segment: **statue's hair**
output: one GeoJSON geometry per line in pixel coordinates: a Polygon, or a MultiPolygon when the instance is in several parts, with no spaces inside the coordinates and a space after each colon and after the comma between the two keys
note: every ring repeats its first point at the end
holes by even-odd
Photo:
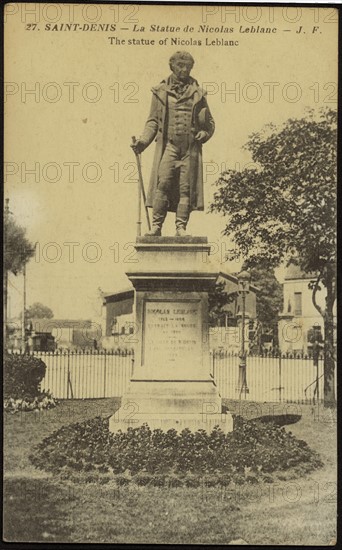
{"type": "Polygon", "coordinates": [[[193,66],[195,62],[191,54],[185,51],[176,51],[170,58],[169,60],[170,68],[174,62],[178,60],[182,60],[191,63],[192,65],[193,66]]]}

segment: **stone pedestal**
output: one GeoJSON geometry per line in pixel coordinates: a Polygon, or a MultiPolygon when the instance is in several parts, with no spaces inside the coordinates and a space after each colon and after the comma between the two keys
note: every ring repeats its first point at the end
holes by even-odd
{"type": "Polygon", "coordinates": [[[194,430],[202,428],[210,432],[215,425],[219,425],[225,432],[232,431],[232,418],[230,412],[222,413],[221,399],[210,371],[208,307],[208,292],[214,285],[218,274],[208,261],[210,247],[205,237],[138,237],[135,245],[137,262],[126,272],[135,289],[136,346],[134,371],[127,391],[122,399],[121,408],[110,418],[110,431],[116,431],[139,426],[146,422],[152,430],[156,428],[181,430],[187,428],[194,430]]]}

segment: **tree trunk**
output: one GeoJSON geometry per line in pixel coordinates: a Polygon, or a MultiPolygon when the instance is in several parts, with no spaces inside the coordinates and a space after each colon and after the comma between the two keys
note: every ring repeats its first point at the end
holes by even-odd
{"type": "Polygon", "coordinates": [[[5,349],[7,346],[7,326],[8,304],[8,272],[6,268],[4,268],[3,275],[3,296],[4,302],[3,331],[3,338],[5,349]]]}
{"type": "Polygon", "coordinates": [[[324,318],[324,407],[336,407],[335,384],[335,371],[334,348],[334,324],[333,309],[334,299],[332,278],[326,284],[327,291],[326,302],[326,308],[324,318]]]}

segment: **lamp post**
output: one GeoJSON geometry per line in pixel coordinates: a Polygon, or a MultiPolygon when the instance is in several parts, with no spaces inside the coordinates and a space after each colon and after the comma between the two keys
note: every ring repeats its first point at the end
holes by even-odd
{"type": "MultiPolygon", "coordinates": [[[[6,266],[6,257],[3,266],[3,285],[4,307],[4,312],[3,337],[6,348],[7,346],[7,332],[8,310],[8,270],[6,266]]],[[[5,247],[4,251],[6,256],[7,250],[7,244],[6,237],[8,229],[7,224],[11,213],[9,209],[9,200],[7,197],[5,200],[4,218],[5,236],[5,247]]]]}
{"type": "Polygon", "coordinates": [[[26,265],[24,265],[23,268],[23,299],[22,320],[22,347],[24,353],[26,350],[26,265]]]}
{"type": "Polygon", "coordinates": [[[242,298],[242,329],[241,346],[241,350],[239,355],[240,359],[239,366],[239,380],[238,384],[239,398],[243,392],[246,398],[246,394],[250,392],[247,384],[246,369],[246,360],[245,337],[245,327],[246,305],[246,296],[249,292],[250,284],[250,273],[246,271],[241,271],[238,276],[238,291],[242,298]]]}

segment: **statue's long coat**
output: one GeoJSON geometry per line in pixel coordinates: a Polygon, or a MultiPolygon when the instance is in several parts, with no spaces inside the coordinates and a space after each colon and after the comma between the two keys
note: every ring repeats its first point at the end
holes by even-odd
{"type": "MultiPolygon", "coordinates": [[[[202,145],[193,138],[199,130],[205,130],[207,133],[206,141],[213,135],[215,127],[206,99],[206,92],[200,88],[196,80],[190,78],[190,88],[189,92],[193,93],[192,125],[190,139],[190,168],[189,172],[190,184],[190,210],[204,210],[203,181],[202,154],[202,145]],[[199,114],[204,109],[206,109],[205,121],[200,123],[199,114]]],[[[153,94],[151,108],[141,139],[147,147],[155,138],[156,146],[149,187],[146,200],[146,206],[153,207],[153,200],[158,183],[158,173],[159,167],[167,141],[167,97],[170,87],[168,78],[152,89],[153,94]]],[[[175,211],[179,200],[179,192],[178,185],[173,186],[173,194],[170,198],[168,209],[170,211],[175,211]]]]}

